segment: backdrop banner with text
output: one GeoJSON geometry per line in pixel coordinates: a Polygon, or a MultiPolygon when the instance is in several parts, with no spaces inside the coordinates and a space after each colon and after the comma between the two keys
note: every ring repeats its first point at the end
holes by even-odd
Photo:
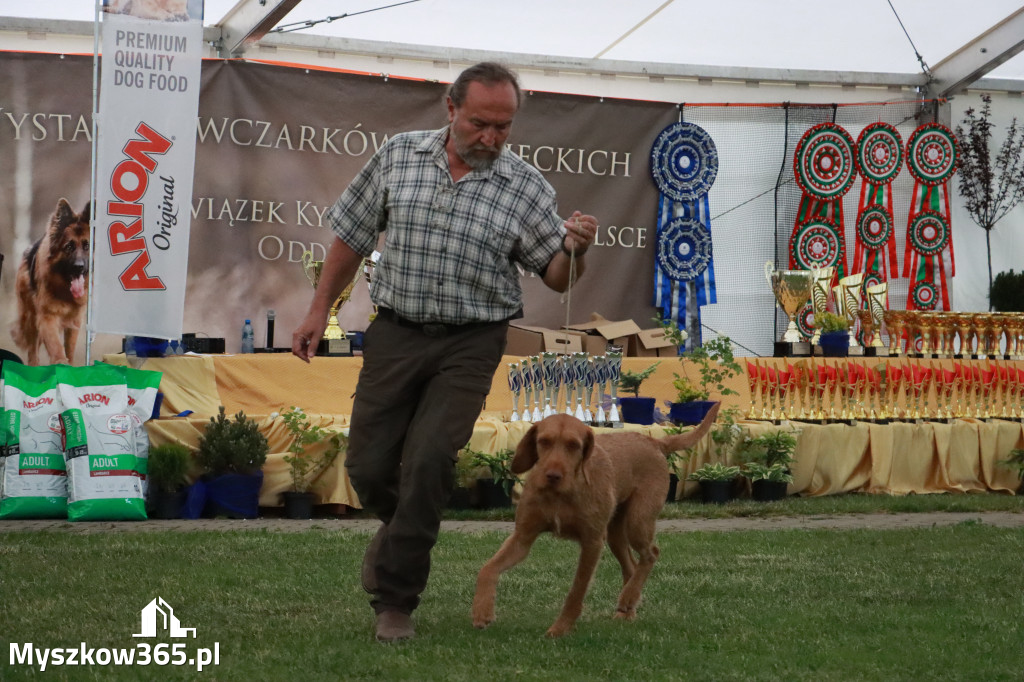
{"type": "MultiPolygon", "coordinates": [[[[446,126],[445,84],[237,61],[205,60],[197,121],[180,105],[166,105],[170,115],[190,124],[173,142],[185,148],[195,135],[195,177],[188,211],[183,183],[174,175],[175,199],[181,201],[178,226],[191,220],[191,233],[171,231],[171,242],[188,246],[183,319],[183,331],[227,339],[227,351],[237,351],[241,322],[250,317],[257,329],[257,346],[264,345],[263,324],[268,309],[276,310],[277,346],[284,345],[310,303],[312,291],[301,266],[303,251],[322,259],[333,237],[323,222],[324,213],[377,148],[396,132],[446,126]]],[[[650,181],[649,151],[656,135],[679,115],[673,104],[534,92],[528,92],[509,139],[508,149],[539,169],[557,190],[560,214],[578,210],[597,216],[602,229],[587,257],[587,275],[573,291],[571,317],[575,324],[597,313],[609,319],[631,319],[651,327],[658,191],[650,181]]],[[[13,258],[42,236],[60,197],[80,208],[89,198],[91,57],[3,52],[0,67],[6,76],[0,83],[0,157],[11,160],[0,174],[0,252],[10,255],[0,285],[0,328],[7,330],[17,317],[13,258]]],[[[536,277],[523,275],[525,324],[556,328],[566,323],[565,304],[536,277]]],[[[340,315],[341,326],[350,331],[364,330],[371,310],[366,283],[361,280],[340,315]]],[[[148,179],[158,201],[165,198],[166,156],[148,155],[160,165],[148,179]]],[[[134,120],[117,127],[124,132],[122,143],[152,144],[134,120]]],[[[119,278],[131,258],[121,255],[119,260],[96,264],[99,276],[119,278]]],[[[113,325],[124,309],[113,301],[104,312],[113,325]]],[[[135,327],[105,325],[100,328],[135,334],[135,327]]],[[[120,339],[106,338],[108,348],[120,348],[120,339]]],[[[145,274],[165,276],[152,265],[145,274]]],[[[171,140],[161,127],[148,126],[171,140]]]]}

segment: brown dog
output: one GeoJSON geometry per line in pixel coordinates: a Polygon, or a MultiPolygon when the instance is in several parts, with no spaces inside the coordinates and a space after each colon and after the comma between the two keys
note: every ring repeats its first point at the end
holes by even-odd
{"type": "Polygon", "coordinates": [[[81,322],[81,314],[86,305],[88,284],[90,207],[88,203],[81,214],[75,213],[63,197],[58,203],[45,234],[24,252],[20,262],[16,278],[16,290],[18,298],[18,319],[12,330],[12,336],[16,344],[26,352],[28,365],[39,365],[39,344],[45,347],[51,363],[70,363],[73,357],[81,322]]]}
{"type": "Polygon", "coordinates": [[[669,483],[668,453],[692,447],[711,429],[720,406],[716,404],[696,429],[659,440],[634,432],[596,434],[584,423],[568,415],[553,415],[534,425],[518,445],[511,467],[516,474],[531,470],[516,511],[515,530],[478,574],[472,613],[474,627],[483,628],[495,621],[495,595],[500,574],[525,559],[539,534],[550,531],[553,535],[577,541],[582,546],[574,580],[557,621],[546,632],[551,638],[569,633],[582,610],[583,601],[596,569],[605,540],[621,566],[623,582],[615,618],[634,619],[643,586],[660,553],[655,541],[655,522],[666,499],[669,483]]]}

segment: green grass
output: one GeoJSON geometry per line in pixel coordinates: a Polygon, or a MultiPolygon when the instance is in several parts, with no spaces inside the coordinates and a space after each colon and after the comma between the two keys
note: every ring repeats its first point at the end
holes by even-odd
{"type": "MultiPolygon", "coordinates": [[[[803,497],[791,496],[781,501],[768,503],[758,502],[746,498],[734,500],[724,505],[703,504],[690,498],[665,505],[661,513],[662,519],[794,516],[815,516],[841,514],[876,514],[943,512],[981,512],[996,511],[1024,513],[1024,495],[1015,495],[991,493],[983,494],[938,494],[898,496],[858,494],[849,494],[815,497],[803,497]]],[[[511,508],[490,510],[448,511],[448,518],[463,520],[512,520],[514,513],[511,508]]]]}
{"type": "Polygon", "coordinates": [[[40,674],[0,659],[0,679],[81,680],[683,680],[1020,680],[1024,654],[1024,593],[1016,582],[1023,569],[1024,529],[1000,529],[969,521],[952,527],[891,531],[792,531],[661,534],[661,559],[649,581],[637,621],[627,624],[611,619],[620,580],[616,563],[606,551],[575,633],[554,642],[542,636],[556,616],[575,567],[576,545],[543,536],[525,563],[503,576],[498,593],[498,622],[485,631],[473,630],[469,617],[475,574],[504,538],[502,533],[443,533],[434,553],[433,576],[416,617],[418,636],[413,642],[388,647],[372,641],[372,613],[358,584],[358,567],[368,535],[351,531],[111,533],[19,532],[0,534],[0,632],[6,642],[31,642],[40,647],[135,647],[141,608],[157,595],[169,602],[185,627],[197,627],[198,638],[186,640],[189,651],[219,643],[222,662],[198,674],[189,668],[52,668],[40,674]]]}

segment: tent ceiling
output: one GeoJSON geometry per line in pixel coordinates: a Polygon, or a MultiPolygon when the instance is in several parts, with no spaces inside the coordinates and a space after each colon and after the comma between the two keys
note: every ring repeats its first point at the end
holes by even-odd
{"type": "MultiPolygon", "coordinates": [[[[712,2],[678,0],[517,0],[513,3],[472,0],[205,0],[206,25],[220,32],[221,55],[240,54],[247,43],[269,33],[275,40],[293,36],[308,40],[324,37],[446,49],[546,56],[557,61],[594,63],[595,59],[621,64],[704,65],[715,71],[752,68],[776,71],[784,77],[789,71],[888,74],[925,80],[924,69],[932,72],[931,94],[951,94],[982,76],[1024,81],[1024,18],[1020,0],[865,0],[856,3],[815,0],[716,0],[712,2]],[[281,34],[281,28],[301,30],[281,34]]],[[[39,18],[93,20],[93,4],[82,0],[48,0],[44,3],[7,2],[0,14],[39,18]]]]}

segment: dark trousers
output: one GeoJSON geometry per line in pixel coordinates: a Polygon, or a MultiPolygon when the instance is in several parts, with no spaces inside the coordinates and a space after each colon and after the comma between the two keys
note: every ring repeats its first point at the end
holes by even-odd
{"type": "Polygon", "coordinates": [[[495,323],[437,335],[377,317],[364,334],[364,355],[352,412],[346,468],[363,507],[373,513],[386,525],[386,534],[377,556],[376,573],[378,589],[371,602],[374,610],[396,609],[409,613],[417,607],[430,572],[430,552],[437,539],[442,513],[455,485],[454,467],[458,452],[468,443],[505,347],[507,323],[495,323]]]}

